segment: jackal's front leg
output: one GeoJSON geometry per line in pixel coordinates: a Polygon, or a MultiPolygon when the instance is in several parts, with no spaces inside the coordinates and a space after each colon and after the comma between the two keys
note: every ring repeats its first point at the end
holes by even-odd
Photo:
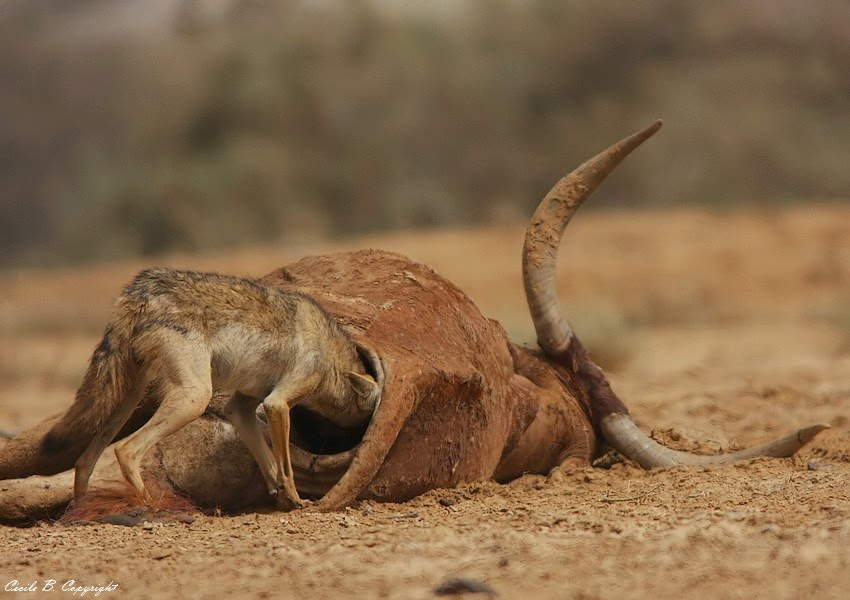
{"type": "Polygon", "coordinates": [[[299,496],[295,483],[289,447],[290,421],[288,407],[282,410],[272,409],[268,411],[268,418],[277,468],[277,472],[280,478],[277,491],[277,500],[278,508],[285,510],[290,510],[298,508],[302,508],[306,505],[299,496]]]}
{"type": "Polygon", "coordinates": [[[237,392],[231,396],[224,408],[224,415],[234,427],[256,461],[271,493],[277,495],[280,478],[277,473],[275,459],[273,454],[260,428],[260,422],[256,414],[256,407],[260,404],[261,400],[237,392]]]}
{"type": "Polygon", "coordinates": [[[285,511],[304,507],[306,504],[299,496],[296,488],[289,445],[290,437],[290,408],[303,398],[311,393],[316,389],[318,382],[318,376],[311,376],[294,382],[281,382],[266,398],[263,403],[267,416],[272,444],[272,448],[276,463],[279,480],[277,506],[285,511]]]}

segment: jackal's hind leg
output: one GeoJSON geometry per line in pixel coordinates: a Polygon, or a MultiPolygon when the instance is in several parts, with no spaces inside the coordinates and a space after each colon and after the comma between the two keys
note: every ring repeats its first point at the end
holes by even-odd
{"type": "Polygon", "coordinates": [[[106,448],[112,441],[132,415],[137,406],[145,385],[143,381],[137,381],[133,388],[117,407],[104,426],[95,436],[85,451],[77,460],[75,466],[74,491],[74,500],[79,503],[86,492],[91,475],[100,456],[106,448]]]}
{"type": "Polygon", "coordinates": [[[266,398],[263,403],[269,425],[273,451],[279,477],[278,506],[283,509],[302,508],[305,504],[300,498],[296,489],[289,445],[290,435],[290,408],[315,391],[319,383],[320,379],[316,373],[296,380],[280,382],[266,398]]]}
{"type": "Polygon", "coordinates": [[[276,495],[281,477],[276,470],[274,455],[265,438],[260,427],[260,422],[256,414],[256,409],[261,400],[237,392],[231,396],[224,408],[224,415],[233,426],[257,463],[271,493],[276,495]]]}
{"type": "Polygon", "coordinates": [[[160,375],[163,392],[161,403],[149,421],[137,431],[115,445],[115,453],[122,472],[127,480],[139,493],[144,494],[145,490],[140,471],[140,464],[149,449],[162,439],[175,432],[202,415],[212,398],[212,377],[210,363],[211,357],[205,346],[193,340],[184,340],[182,336],[174,335],[165,355],[158,357],[161,363],[156,370],[160,375]]]}

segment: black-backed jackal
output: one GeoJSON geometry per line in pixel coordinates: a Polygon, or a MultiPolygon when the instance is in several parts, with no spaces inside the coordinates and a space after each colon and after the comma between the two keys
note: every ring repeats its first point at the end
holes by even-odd
{"type": "Polygon", "coordinates": [[[125,478],[140,494],[145,492],[139,464],[150,447],[204,413],[215,389],[233,391],[225,413],[256,460],[270,489],[284,509],[303,505],[295,487],[289,449],[289,409],[299,402],[344,426],[362,425],[371,417],[381,390],[365,369],[352,340],[315,302],[300,293],[279,291],[253,280],[215,274],[157,268],[140,272],[116,300],[112,316],[71,407],[45,438],[45,448],[54,451],[84,435],[92,440],[75,465],[74,496],[79,501],[85,493],[95,463],[134,412],[146,388],[155,382],[162,398],[150,421],[115,446],[116,459],[125,478]],[[255,412],[261,401],[267,415],[272,447],[267,444],[255,412]]]}

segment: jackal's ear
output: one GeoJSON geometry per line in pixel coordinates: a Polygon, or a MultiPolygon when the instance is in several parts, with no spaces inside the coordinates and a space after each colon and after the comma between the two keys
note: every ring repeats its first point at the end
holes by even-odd
{"type": "Polygon", "coordinates": [[[370,396],[377,392],[378,388],[377,382],[368,374],[362,374],[351,371],[347,372],[348,378],[357,394],[363,396],[370,396]]]}
{"type": "Polygon", "coordinates": [[[360,399],[357,404],[361,409],[370,411],[374,408],[380,393],[380,388],[375,380],[369,375],[349,371],[346,374],[351,384],[353,389],[360,399]]]}

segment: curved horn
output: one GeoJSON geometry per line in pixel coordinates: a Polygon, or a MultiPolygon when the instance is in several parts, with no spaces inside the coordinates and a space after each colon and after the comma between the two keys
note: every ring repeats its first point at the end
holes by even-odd
{"type": "Polygon", "coordinates": [[[573,335],[572,330],[560,310],[555,286],[555,270],[557,253],[562,234],[574,213],[584,200],[590,196],[612,170],[631,152],[660,128],[662,123],[659,119],[652,125],[622,140],[584,163],[557,183],[539,204],[526,231],[522,265],[525,292],[540,346],[548,354],[555,356],[567,351],[573,335]]]}
{"type": "Polygon", "coordinates": [[[601,428],[606,441],[619,452],[628,458],[635,461],[645,469],[664,467],[694,465],[699,466],[731,463],[735,461],[759,457],[788,457],[795,453],[818,434],[830,426],[821,424],[806,427],[784,437],[762,445],[722,455],[696,455],[667,448],[659,444],[643,432],[639,430],[629,415],[620,413],[606,416],[601,419],[601,428]]]}
{"type": "Polygon", "coordinates": [[[523,277],[526,296],[540,346],[547,356],[566,363],[579,377],[589,394],[591,419],[599,428],[606,442],[628,458],[636,461],[645,469],[683,465],[721,464],[759,456],[790,457],[829,425],[813,425],[767,444],[720,456],[702,456],[671,450],[657,443],[638,429],[602,372],[590,359],[561,312],[555,285],[555,270],[557,254],[562,234],[576,210],[595,190],[609,173],[634,149],[659,130],[663,122],[659,120],[648,127],[622,140],[584,163],[557,183],[538,206],[526,231],[523,253],[523,277]]]}

